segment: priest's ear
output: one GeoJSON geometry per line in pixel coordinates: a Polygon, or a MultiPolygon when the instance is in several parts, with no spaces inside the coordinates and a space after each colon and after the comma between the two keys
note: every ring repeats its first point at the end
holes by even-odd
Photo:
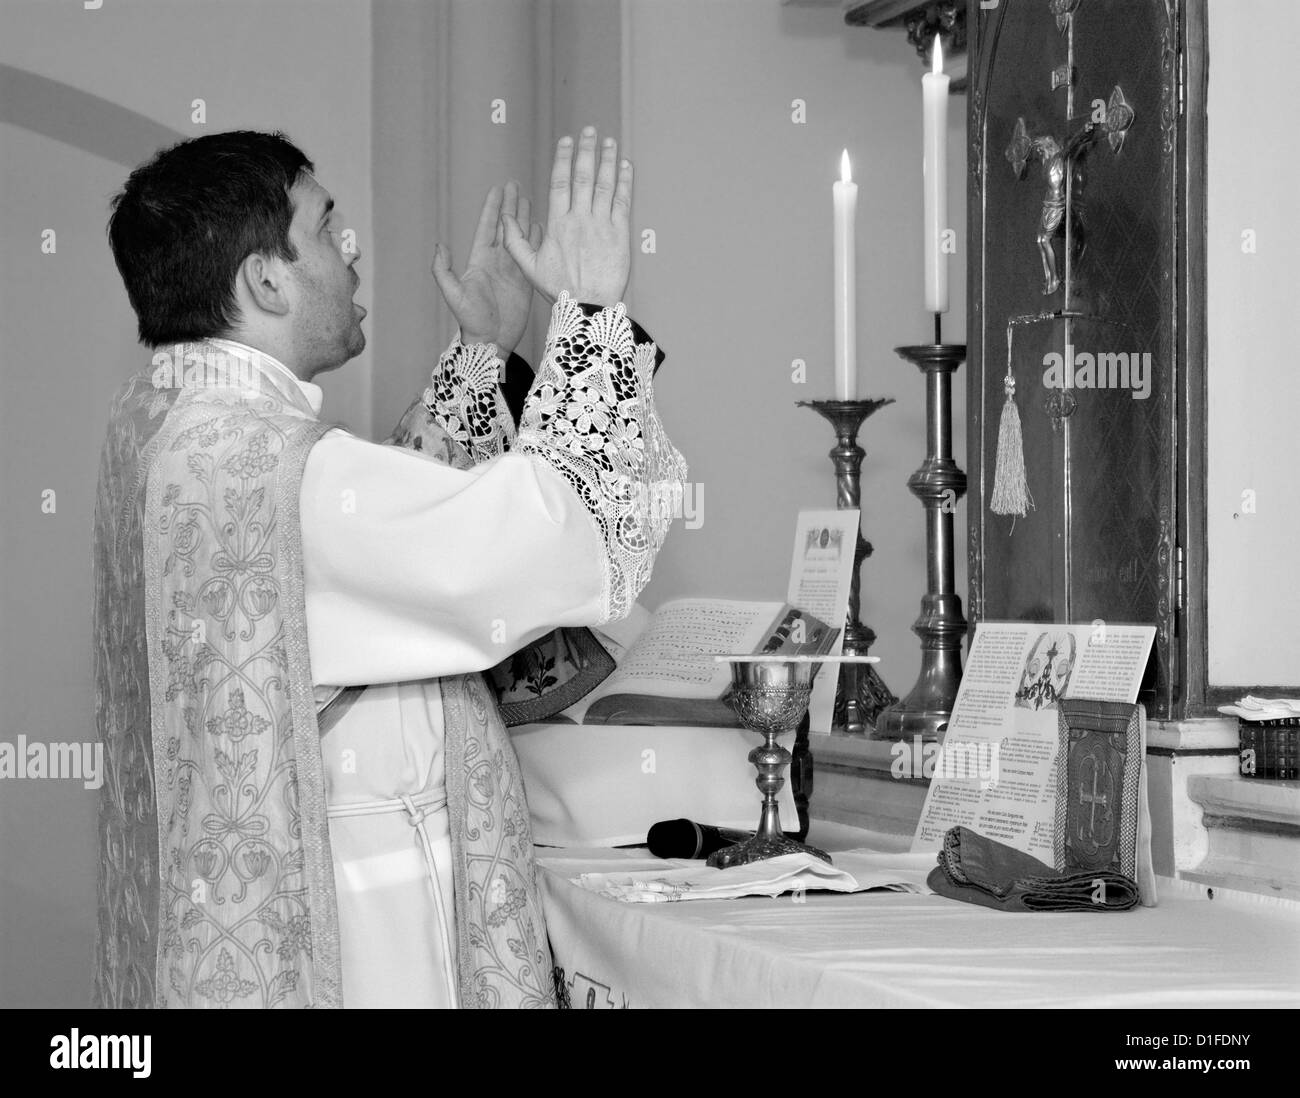
{"type": "Polygon", "coordinates": [[[287,316],[291,308],[292,282],[288,264],[278,256],[260,254],[255,252],[247,256],[239,266],[236,277],[236,297],[242,311],[248,319],[259,313],[279,317],[287,316]]]}

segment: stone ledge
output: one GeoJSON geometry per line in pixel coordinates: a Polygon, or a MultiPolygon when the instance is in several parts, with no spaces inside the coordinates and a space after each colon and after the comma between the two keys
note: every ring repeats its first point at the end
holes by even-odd
{"type": "MultiPolygon", "coordinates": [[[[1162,753],[1238,753],[1239,742],[1236,718],[1216,717],[1175,721],[1150,720],[1147,725],[1147,751],[1162,753]]],[[[810,745],[816,757],[843,766],[866,770],[889,772],[896,756],[893,751],[895,743],[839,733],[811,735],[810,745]]]]}
{"type": "Polygon", "coordinates": [[[1242,830],[1217,830],[1211,832],[1211,849],[1199,866],[1178,872],[1179,878],[1211,886],[1225,887],[1257,894],[1300,900],[1300,860],[1297,856],[1300,846],[1296,840],[1269,834],[1242,830]]]}
{"type": "Polygon", "coordinates": [[[809,745],[819,769],[823,763],[843,768],[889,773],[895,757],[892,742],[873,740],[865,737],[832,733],[809,736],[809,745]]]}
{"type": "MultiPolygon", "coordinates": [[[[1240,778],[1236,773],[1237,725],[1233,717],[1148,723],[1150,801],[1152,814],[1152,849],[1158,872],[1226,886],[1230,876],[1234,886],[1258,892],[1294,894],[1293,874],[1285,867],[1288,859],[1300,863],[1300,784],[1240,778]]],[[[896,834],[909,834],[915,828],[928,786],[927,780],[894,778],[895,743],[833,733],[809,737],[814,760],[814,788],[810,810],[814,818],[896,834]]]]}
{"type": "Polygon", "coordinates": [[[1197,862],[1182,869],[1178,876],[1209,885],[1219,885],[1300,900],[1300,782],[1247,779],[1234,774],[1190,774],[1187,780],[1187,796],[1200,811],[1205,854],[1197,862]]]}
{"type": "Polygon", "coordinates": [[[1300,781],[1282,781],[1202,774],[1189,777],[1188,794],[1204,810],[1205,826],[1252,830],[1300,837],[1300,781]]]}
{"type": "Polygon", "coordinates": [[[1175,721],[1149,720],[1147,726],[1147,749],[1166,752],[1214,751],[1218,750],[1236,752],[1239,746],[1237,720],[1232,717],[1207,718],[1175,721]]]}

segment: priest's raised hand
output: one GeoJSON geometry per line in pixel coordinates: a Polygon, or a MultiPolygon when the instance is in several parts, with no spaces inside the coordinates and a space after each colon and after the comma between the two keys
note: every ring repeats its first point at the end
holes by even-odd
{"type": "Polygon", "coordinates": [[[502,217],[507,216],[528,235],[528,241],[535,248],[542,243],[542,226],[530,221],[531,203],[527,197],[520,197],[518,183],[512,180],[503,187],[495,186],[488,191],[476,230],[466,268],[459,277],[451,269],[451,254],[444,244],[437,245],[432,272],[441,292],[460,328],[462,342],[466,344],[493,344],[504,359],[511,354],[521,339],[527,324],[533,291],[532,286],[504,246],[502,217]]]}
{"type": "Polygon", "coordinates": [[[630,213],[633,173],[630,161],[618,161],[616,140],[607,137],[601,142],[597,156],[598,132],[588,125],[580,135],[575,158],[572,138],[565,136],[558,141],[551,176],[546,231],[540,246],[529,236],[525,218],[503,209],[504,241],[507,250],[536,289],[553,302],[565,290],[577,301],[609,307],[620,301],[626,289],[630,267],[630,213]]]}

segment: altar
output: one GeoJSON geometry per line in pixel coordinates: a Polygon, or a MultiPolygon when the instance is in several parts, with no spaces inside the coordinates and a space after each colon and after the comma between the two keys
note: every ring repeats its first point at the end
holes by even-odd
{"type": "MultiPolygon", "coordinates": [[[[937,321],[926,376],[926,461],[906,483],[926,510],[926,589],[914,631],[922,638],[922,670],[912,694],[895,704],[888,689],[847,689],[835,736],[813,737],[812,843],[830,851],[908,848],[929,778],[903,762],[948,732],[970,622],[1142,623],[1154,629],[1151,660],[1132,693],[1151,723],[1144,751],[1158,903],[1122,913],[1011,914],[917,893],[873,892],[651,903],[615,902],[572,883],[581,874],[664,870],[644,849],[542,849],[543,891],[558,984],[570,1007],[806,1007],[1253,1008],[1300,1006],[1300,787],[1239,771],[1239,728],[1217,708],[1246,694],[1292,696],[1296,662],[1289,629],[1291,511],[1257,521],[1255,483],[1262,469],[1291,469],[1294,434],[1231,414],[1240,392],[1279,393],[1294,377],[1278,369],[1271,318],[1294,281],[1286,254],[1266,276],[1258,271],[1251,218],[1286,204],[1270,198],[1287,173],[1237,171],[1255,131],[1242,125],[1267,70],[1230,7],[1157,2],[917,4],[868,0],[844,6],[849,24],[883,27],[903,21],[934,82],[943,78],[943,52],[960,39],[967,53],[966,222],[960,255],[966,270],[964,344],[946,345],[937,321]],[[960,362],[966,405],[952,418],[950,384],[960,362]],[[965,497],[965,554],[955,544],[952,510],[965,497]],[[1221,43],[1214,96],[1206,68],[1211,40],[1221,43]],[[965,434],[965,473],[958,468],[953,423],[965,434]],[[954,580],[954,558],[965,556],[965,591],[954,580]],[[1219,154],[1206,155],[1211,120],[1219,154]]],[[[851,217],[857,193],[847,153],[835,195],[836,401],[808,402],[835,425],[837,497],[875,532],[905,513],[879,491],[861,495],[859,427],[876,463],[888,459],[884,415],[870,395],[903,391],[876,344],[868,393],[855,390],[851,217]]],[[[943,142],[932,143],[946,97],[926,83],[925,308],[938,318],[947,310],[943,142]]],[[[876,625],[903,553],[883,552],[863,579],[876,625]]],[[[854,592],[845,651],[865,651],[874,638],[854,592]]],[[[926,348],[903,346],[898,354],[925,371],[926,348]]],[[[897,658],[880,670],[898,688],[897,658]]]]}
{"type": "MultiPolygon", "coordinates": [[[[572,1008],[907,1008],[940,1007],[1093,1008],[1300,1007],[1300,903],[1160,878],[1158,906],[1121,913],[1016,914],[989,910],[936,896],[876,891],[846,895],[811,892],[778,897],[623,904],[584,890],[569,881],[583,872],[661,870],[672,865],[640,849],[539,849],[546,916],[559,985],[572,1008]]],[[[905,838],[815,821],[809,838],[833,852],[869,845],[882,850],[907,849],[905,838]]]]}

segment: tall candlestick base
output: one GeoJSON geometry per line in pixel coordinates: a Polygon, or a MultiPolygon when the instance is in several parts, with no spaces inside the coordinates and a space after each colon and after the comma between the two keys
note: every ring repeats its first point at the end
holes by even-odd
{"type": "MultiPolygon", "coordinates": [[[[810,407],[830,422],[838,442],[829,454],[835,469],[838,509],[860,509],[861,485],[861,464],[866,452],[857,443],[858,433],[865,420],[881,408],[893,403],[894,399],[799,401],[798,406],[810,407]]],[[[833,726],[851,735],[868,735],[881,710],[897,701],[872,664],[848,663],[841,668],[833,719],[833,726]]],[[[859,522],[842,652],[848,656],[866,656],[876,639],[875,633],[860,620],[860,572],[862,563],[874,550],[863,536],[859,522]]]]}
{"type": "Polygon", "coordinates": [[[939,344],[895,348],[897,354],[920,368],[926,379],[927,455],[921,467],[909,478],[908,487],[925,507],[927,543],[927,592],[921,600],[921,613],[912,629],[921,638],[922,668],[915,686],[902,701],[890,706],[880,714],[875,724],[874,739],[910,742],[915,738],[935,742],[943,739],[962,677],[961,647],[967,628],[959,597],[955,594],[953,514],[956,502],[966,491],[967,477],[952,459],[951,378],[966,356],[966,346],[939,344]]]}

